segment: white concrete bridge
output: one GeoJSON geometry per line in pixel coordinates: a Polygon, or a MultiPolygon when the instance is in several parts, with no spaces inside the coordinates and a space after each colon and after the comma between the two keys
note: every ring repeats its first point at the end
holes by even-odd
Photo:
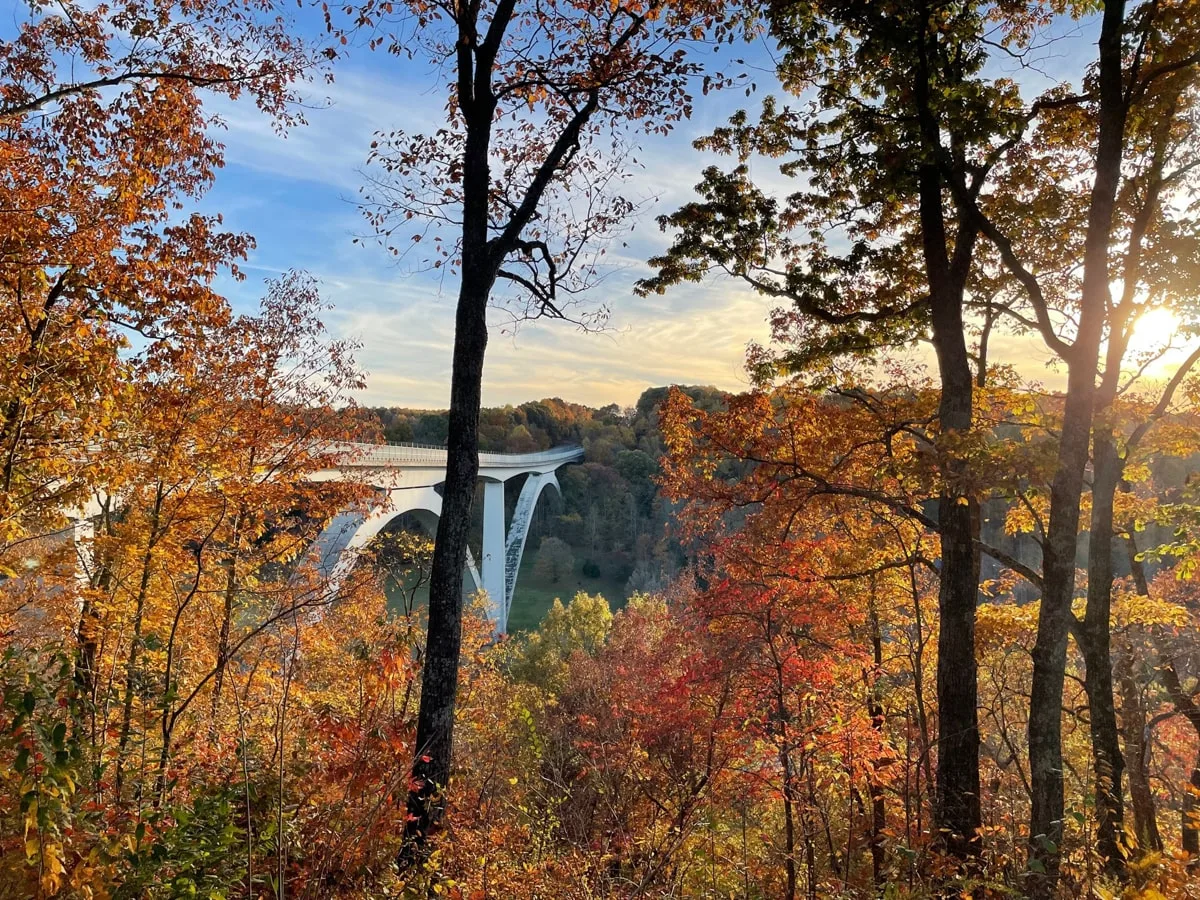
{"type": "MultiPolygon", "coordinates": [[[[347,444],[344,462],[313,475],[314,480],[352,479],[375,487],[377,499],[366,512],[347,512],[335,517],[318,538],[312,552],[317,556],[317,565],[335,584],[346,577],[357,561],[358,553],[396,517],[410,513],[433,535],[436,531],[436,519],[441,515],[442,499],[437,489],[445,480],[446,452],[444,448],[407,444],[347,444]]],[[[583,448],[570,445],[530,454],[479,453],[479,479],[484,483],[482,560],[478,568],[468,550],[468,574],[471,584],[488,592],[491,616],[499,633],[505,631],[528,532],[537,501],[545,487],[560,488],[555,473],[559,467],[583,459],[583,448]],[[505,482],[527,474],[510,523],[505,522],[505,482]]]]}

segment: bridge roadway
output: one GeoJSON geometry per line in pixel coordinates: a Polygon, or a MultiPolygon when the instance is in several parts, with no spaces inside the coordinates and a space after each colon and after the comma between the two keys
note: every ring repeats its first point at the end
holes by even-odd
{"type": "MultiPolygon", "coordinates": [[[[346,511],[334,518],[313,544],[318,566],[335,584],[346,577],[357,561],[357,554],[396,517],[409,512],[433,535],[443,505],[437,489],[445,479],[446,449],[414,444],[371,444],[345,443],[343,456],[334,467],[314,473],[312,480],[355,480],[375,487],[375,499],[367,510],[346,511]]],[[[546,451],[526,454],[486,453],[479,454],[479,479],[484,483],[482,561],[477,567],[470,551],[466,576],[472,586],[486,590],[492,619],[499,634],[505,631],[526,540],[538,498],[547,487],[559,490],[556,472],[562,465],[583,460],[583,448],[566,444],[546,451]],[[505,482],[527,474],[510,523],[505,521],[505,482]]]]}

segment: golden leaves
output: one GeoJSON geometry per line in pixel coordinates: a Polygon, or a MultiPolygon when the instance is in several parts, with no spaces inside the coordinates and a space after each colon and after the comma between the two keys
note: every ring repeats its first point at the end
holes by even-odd
{"type": "Polygon", "coordinates": [[[1193,616],[1186,606],[1163,597],[1143,595],[1135,591],[1125,590],[1117,594],[1113,607],[1114,623],[1122,627],[1137,626],[1148,628],[1155,627],[1184,628],[1193,623],[1193,616]]]}
{"type": "Polygon", "coordinates": [[[1013,645],[1031,648],[1036,631],[1039,611],[1039,602],[1020,604],[1008,602],[982,603],[977,610],[976,625],[976,642],[980,652],[1013,645]]]}

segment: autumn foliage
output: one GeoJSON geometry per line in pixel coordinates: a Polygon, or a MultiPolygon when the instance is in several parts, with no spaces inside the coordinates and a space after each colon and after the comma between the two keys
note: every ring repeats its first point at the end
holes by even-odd
{"type": "MultiPolygon", "coordinates": [[[[272,0],[127,0],[19,4],[0,54],[0,898],[675,898],[1200,897],[1200,487],[1200,351],[1178,346],[1197,334],[1200,9],[1193,0],[1088,3],[628,2],[365,3],[298,13],[272,0]],[[604,273],[605,250],[639,206],[621,187],[634,148],[677,127],[731,71],[705,71],[696,50],[747,36],[770,38],[781,93],[697,142],[733,164],[705,169],[696,199],[660,221],[673,239],[637,290],[649,294],[722,274],[773,300],[770,341],[748,349],[746,391],[652,391],[640,419],[607,407],[603,428],[627,432],[640,450],[623,455],[607,437],[588,448],[638,484],[605,521],[559,517],[582,535],[622,530],[638,560],[625,597],[560,597],[533,634],[495,635],[483,597],[463,598],[481,434],[533,449],[532,419],[479,416],[489,303],[501,299],[515,319],[555,318],[597,327],[606,312],[575,303],[604,273]],[[298,271],[265,280],[256,309],[236,308],[220,287],[241,279],[254,242],[199,206],[224,164],[213,101],[250,103],[280,132],[303,125],[299,90],[353,47],[440,62],[447,122],[424,133],[380,122],[361,205],[382,246],[460,281],[443,512],[436,537],[397,521],[336,579],[316,556],[327,526],[379,504],[375,489],[338,469],[352,442],[376,440],[353,343],[326,333],[318,282],[298,271]],[[1025,71],[1076,26],[1094,37],[1077,78],[1031,90],[1003,66],[1025,71]],[[1032,378],[1018,349],[1033,344],[1060,369],[1053,389],[1032,378]],[[779,197],[753,177],[765,159],[798,185],[779,197]],[[1175,332],[1148,343],[1138,324],[1157,316],[1175,332]]],[[[568,542],[547,532],[533,569],[565,590],[576,570],[568,542]]],[[[540,425],[565,425],[581,408],[553,400],[537,406],[540,425]]],[[[601,492],[611,472],[597,464],[580,478],[601,492]]]]}

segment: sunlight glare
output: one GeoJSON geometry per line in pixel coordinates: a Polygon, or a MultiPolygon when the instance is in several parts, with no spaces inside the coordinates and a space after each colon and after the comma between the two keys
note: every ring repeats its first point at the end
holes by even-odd
{"type": "Polygon", "coordinates": [[[1170,309],[1158,308],[1147,312],[1141,316],[1135,325],[1128,349],[1130,357],[1162,351],[1176,336],[1179,326],[1179,319],[1170,309]]]}

